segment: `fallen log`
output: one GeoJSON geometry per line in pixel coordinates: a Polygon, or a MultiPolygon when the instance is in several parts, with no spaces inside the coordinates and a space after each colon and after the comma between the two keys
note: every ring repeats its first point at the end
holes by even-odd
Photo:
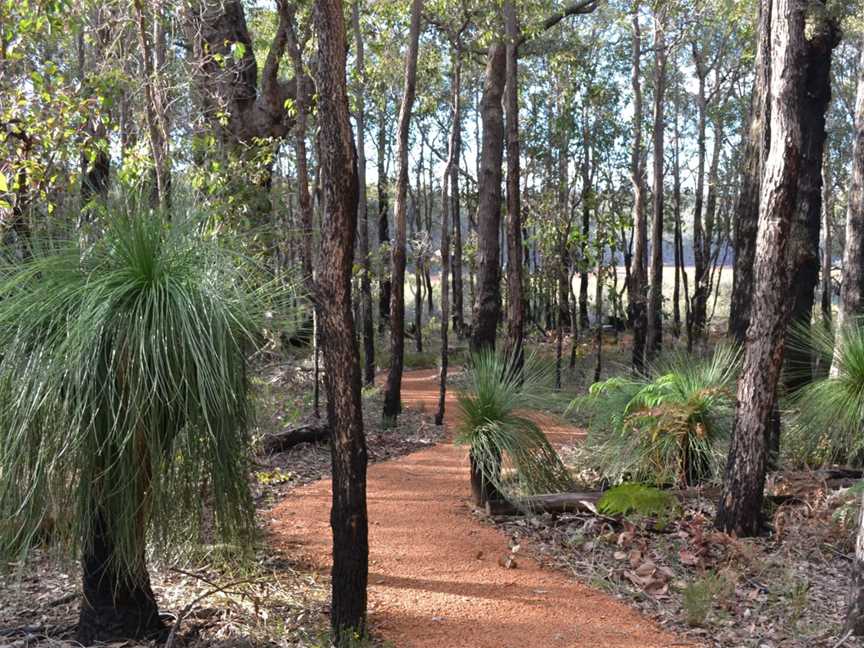
{"type": "Polygon", "coordinates": [[[315,421],[290,428],[283,431],[265,436],[262,442],[264,450],[269,454],[284,452],[302,443],[320,443],[329,439],[329,427],[322,421],[315,421]]]}
{"type": "Polygon", "coordinates": [[[584,512],[597,514],[595,505],[602,495],[601,491],[587,491],[583,492],[574,492],[538,495],[520,498],[512,502],[505,500],[490,500],[486,502],[486,513],[491,516],[498,516],[519,515],[529,511],[537,513],[561,513],[584,512]]]}

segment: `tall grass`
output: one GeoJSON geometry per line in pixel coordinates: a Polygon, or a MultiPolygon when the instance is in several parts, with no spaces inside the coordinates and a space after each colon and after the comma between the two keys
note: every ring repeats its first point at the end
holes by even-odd
{"type": "Polygon", "coordinates": [[[587,457],[602,476],[613,482],[625,480],[661,485],[684,485],[716,479],[720,477],[734,418],[735,386],[740,363],[740,353],[732,347],[724,346],[717,349],[707,359],[678,354],[657,365],[648,377],[615,377],[593,385],[588,395],[572,401],[571,411],[589,430],[587,457]]]}
{"type": "Polygon", "coordinates": [[[457,395],[460,419],[456,443],[469,446],[476,466],[483,478],[500,494],[512,500],[524,495],[567,490],[572,484],[568,471],[538,425],[524,414],[524,410],[546,408],[552,393],[552,375],[548,368],[534,358],[528,358],[522,371],[517,371],[513,359],[497,354],[493,351],[485,350],[471,356],[467,387],[457,395]]]}
{"type": "Polygon", "coordinates": [[[864,323],[858,319],[837,333],[836,344],[832,335],[821,326],[813,326],[810,335],[810,344],[826,366],[833,361],[832,372],[804,386],[791,396],[793,414],[784,443],[784,452],[798,462],[810,465],[833,463],[849,463],[857,465],[864,463],[864,431],[861,426],[864,421],[864,323]]]}
{"type": "Polygon", "coordinates": [[[75,237],[34,244],[32,257],[23,261],[4,259],[0,263],[0,555],[10,559],[24,557],[49,522],[57,547],[75,556],[103,523],[113,542],[115,567],[134,575],[140,572],[145,543],[171,553],[198,537],[205,500],[212,511],[216,533],[228,542],[244,542],[253,531],[253,508],[247,484],[251,413],[247,362],[265,327],[278,325],[271,315],[283,308],[285,289],[266,279],[256,266],[200,234],[193,222],[168,225],[156,214],[121,207],[105,220],[100,238],[83,250],[75,237]]]}

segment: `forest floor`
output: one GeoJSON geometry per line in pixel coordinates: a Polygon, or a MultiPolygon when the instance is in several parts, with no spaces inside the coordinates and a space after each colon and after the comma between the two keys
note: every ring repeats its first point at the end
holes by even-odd
{"type": "MultiPolygon", "coordinates": [[[[544,569],[497,529],[477,519],[469,502],[467,450],[446,442],[369,468],[367,486],[370,528],[369,619],[373,633],[400,648],[544,648],[590,646],[642,648],[697,645],[677,638],[628,606],[555,570],[544,569]]],[[[326,479],[301,487],[271,512],[273,541],[280,550],[326,570],[330,559],[329,509],[330,483],[326,479]]],[[[407,409],[431,414],[437,402],[437,370],[407,371],[403,379],[402,400],[407,409]]],[[[572,441],[580,431],[551,424],[553,420],[543,417],[544,426],[554,442],[572,441]]],[[[449,433],[453,430],[456,405],[453,395],[448,397],[446,421],[449,433]]]]}

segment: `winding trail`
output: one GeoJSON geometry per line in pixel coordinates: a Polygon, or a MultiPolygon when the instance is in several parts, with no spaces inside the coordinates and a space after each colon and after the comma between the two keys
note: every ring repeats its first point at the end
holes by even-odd
{"type": "MultiPolygon", "coordinates": [[[[517,555],[518,568],[505,570],[497,561],[510,552],[505,535],[475,519],[470,509],[467,451],[445,442],[427,449],[369,467],[367,484],[370,531],[369,619],[373,631],[399,648],[655,648],[687,645],[629,607],[560,573],[542,569],[525,555],[517,555]]],[[[326,572],[330,566],[330,480],[322,480],[296,490],[273,511],[273,541],[326,572]]],[[[404,373],[402,395],[404,405],[432,413],[437,403],[437,371],[421,370],[404,373]]],[[[553,419],[537,416],[552,440],[558,443],[578,436],[580,432],[556,425],[553,419]]],[[[455,397],[448,396],[446,423],[452,432],[456,411],[455,397]]]]}

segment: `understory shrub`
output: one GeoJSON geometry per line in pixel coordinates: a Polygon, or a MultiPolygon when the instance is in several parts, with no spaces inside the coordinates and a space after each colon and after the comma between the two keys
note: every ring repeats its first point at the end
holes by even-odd
{"type": "Polygon", "coordinates": [[[734,418],[735,384],[740,363],[740,354],[736,348],[722,345],[706,359],[680,354],[657,366],[646,377],[615,377],[592,385],[587,395],[574,399],[569,410],[580,424],[589,427],[586,457],[603,477],[614,483],[627,480],[659,486],[670,485],[684,486],[713,480],[720,477],[734,418]]]}
{"type": "Polygon", "coordinates": [[[483,480],[488,483],[501,495],[512,500],[522,495],[566,491],[573,485],[565,466],[539,426],[524,414],[524,410],[544,408],[555,398],[551,386],[551,371],[533,357],[527,358],[522,372],[517,371],[513,359],[497,354],[493,351],[482,351],[472,355],[467,375],[467,387],[457,395],[460,419],[456,444],[469,446],[474,463],[483,480]]]}
{"type": "Polygon", "coordinates": [[[864,419],[864,327],[861,320],[855,320],[837,334],[836,347],[834,337],[822,327],[812,327],[810,342],[813,349],[824,358],[832,360],[833,364],[830,373],[804,386],[791,396],[792,414],[783,444],[784,454],[796,464],[814,466],[839,463],[860,466],[864,463],[864,435],[861,430],[864,419]]]}

